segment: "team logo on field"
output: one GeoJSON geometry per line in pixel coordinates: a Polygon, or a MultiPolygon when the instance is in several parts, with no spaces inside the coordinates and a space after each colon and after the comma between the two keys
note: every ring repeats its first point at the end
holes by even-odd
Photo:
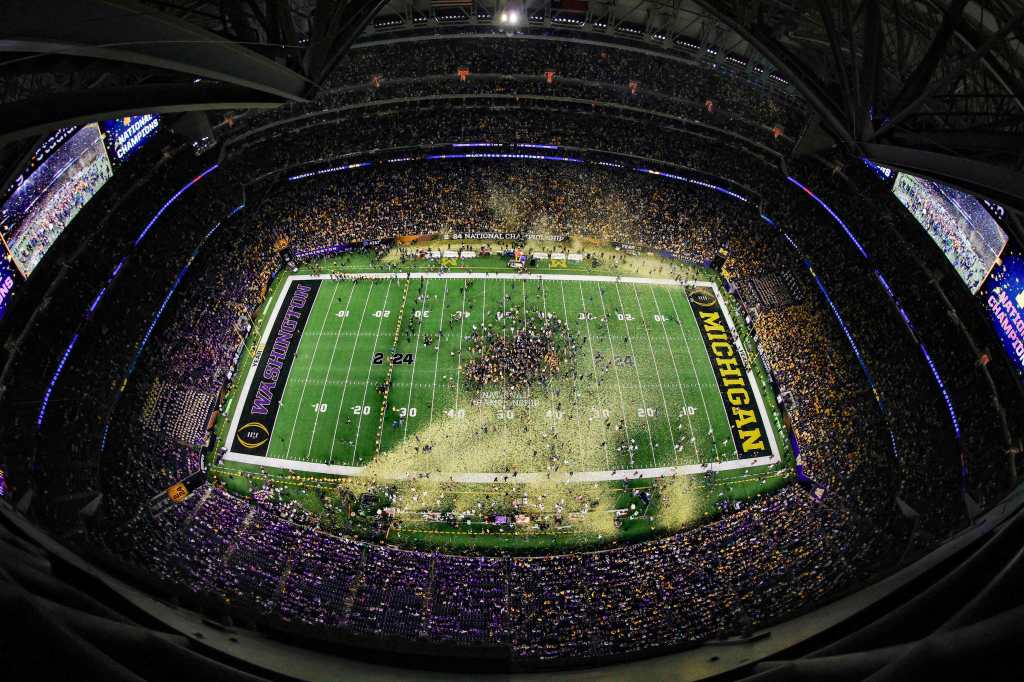
{"type": "Polygon", "coordinates": [[[689,299],[698,306],[705,307],[711,307],[715,306],[717,302],[714,296],[707,289],[695,289],[690,294],[689,299]]]}
{"type": "Polygon", "coordinates": [[[244,447],[250,449],[255,449],[266,443],[269,439],[270,435],[266,426],[259,422],[250,422],[239,428],[236,438],[239,443],[244,447]]]}

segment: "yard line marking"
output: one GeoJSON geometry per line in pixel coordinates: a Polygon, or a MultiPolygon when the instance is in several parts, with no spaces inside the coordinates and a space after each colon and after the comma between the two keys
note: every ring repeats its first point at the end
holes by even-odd
{"type": "MultiPolygon", "coordinates": [[[[522,287],[523,295],[523,309],[521,318],[523,325],[524,331],[526,327],[526,321],[529,314],[528,310],[526,284],[526,280],[519,280],[522,287]]],[[[525,413],[524,418],[528,421],[531,408],[525,405],[523,409],[525,413]]],[[[511,423],[509,427],[511,430],[511,423]]]]}
{"type": "Polygon", "coordinates": [[[460,395],[462,366],[462,349],[464,334],[464,328],[466,316],[466,299],[468,287],[468,282],[463,282],[462,293],[463,294],[462,303],[460,325],[459,344],[457,360],[456,376],[457,380],[455,400],[455,409],[457,413],[460,395]]]}
{"type": "MultiPolygon", "coordinates": [[[[705,415],[709,428],[709,434],[712,446],[715,452],[716,460],[718,459],[719,453],[717,439],[713,431],[713,426],[704,392],[689,343],[688,335],[683,326],[682,319],[677,310],[674,298],[669,291],[669,299],[672,305],[675,316],[684,340],[684,345],[686,349],[694,375],[694,379],[701,388],[698,392],[700,395],[705,415]]],[[[694,315],[687,305],[687,309],[691,316],[694,315]]],[[[724,397],[723,399],[723,410],[724,408],[724,397]]],[[[685,287],[683,290],[685,295],[685,287]]]]}
{"type": "MultiPolygon", "coordinates": [[[[419,345],[423,323],[423,312],[426,308],[429,297],[427,293],[428,288],[425,280],[424,282],[420,312],[420,315],[417,325],[416,339],[414,345],[414,353],[419,354],[419,345]]],[[[408,438],[408,425],[411,418],[409,414],[414,386],[416,366],[417,364],[414,357],[412,368],[411,380],[406,407],[406,414],[403,432],[403,441],[408,438]]]]}
{"type": "MultiPolygon", "coordinates": [[[[544,284],[543,280],[538,280],[540,285],[540,294],[542,305],[542,321],[547,322],[547,316],[546,297],[544,289],[544,284]]],[[[547,415],[550,429],[553,425],[550,423],[557,420],[557,413],[549,408],[547,415]]],[[[551,396],[550,388],[546,387],[545,394],[550,400],[551,396]]],[[[526,294],[524,281],[524,306],[525,308],[526,294]]],[[[575,387],[575,370],[573,375],[575,387]]]]}
{"type": "MultiPolygon", "coordinates": [[[[358,438],[361,431],[361,426],[365,416],[361,415],[357,421],[357,430],[353,442],[352,461],[354,466],[356,460],[358,445],[358,438]]],[[[372,363],[368,363],[367,378],[360,404],[366,404],[366,397],[370,382],[370,377],[373,367],[372,363]]],[[[383,324],[383,314],[379,319],[377,331],[373,346],[375,350],[379,339],[379,334],[383,324]]],[[[389,279],[389,286],[385,293],[384,306],[387,309],[391,283],[394,279],[389,279]]]]}
{"type": "MultiPolygon", "coordinates": [[[[430,388],[431,388],[430,411],[428,425],[433,424],[433,419],[435,398],[437,382],[437,372],[443,344],[444,325],[446,316],[446,298],[448,285],[448,281],[444,279],[444,286],[439,317],[439,327],[436,341],[435,356],[435,365],[430,388]]],[[[427,463],[429,464],[430,457],[428,454],[427,463]]]]}
{"type": "MultiPolygon", "coordinates": [[[[610,320],[608,317],[608,307],[604,301],[604,294],[599,284],[597,288],[597,293],[601,300],[601,308],[604,312],[605,325],[607,328],[608,340],[608,344],[611,348],[611,363],[612,371],[615,375],[615,382],[618,383],[618,367],[615,363],[615,343],[612,338],[610,320]]],[[[654,457],[654,439],[650,432],[650,422],[647,420],[647,441],[650,446],[651,457],[654,457]]],[[[629,419],[629,415],[626,412],[626,403],[623,397],[623,390],[621,387],[618,391],[618,398],[622,404],[624,419],[629,419]]],[[[629,448],[630,452],[630,467],[635,466],[633,460],[633,441],[630,440],[629,448]]],[[[641,380],[638,372],[637,377],[637,381],[641,380]]],[[[643,393],[641,392],[640,399],[643,400],[643,393]]],[[[644,421],[648,415],[644,412],[644,421]]]]}
{"type": "MultiPolygon", "coordinates": [[[[333,461],[338,428],[340,421],[340,417],[345,408],[344,400],[350,380],[352,365],[356,352],[356,346],[353,346],[344,381],[342,393],[339,399],[339,409],[336,415],[336,419],[330,443],[329,458],[333,461]]],[[[361,331],[369,301],[372,295],[375,282],[371,281],[367,289],[367,295],[364,301],[363,309],[359,319],[358,331],[361,331]]],[[[353,283],[352,288],[354,289],[358,287],[358,283],[353,283]]],[[[387,287],[390,288],[390,281],[387,287]]]]}
{"type": "MultiPolygon", "coordinates": [[[[333,363],[340,337],[339,335],[335,340],[328,365],[324,383],[323,384],[318,402],[323,403],[324,396],[326,391],[327,385],[326,379],[329,378],[333,368],[333,363]]],[[[312,455],[313,444],[320,412],[316,411],[314,414],[314,424],[310,434],[310,439],[308,449],[310,456],[312,455]]],[[[348,298],[345,305],[346,311],[350,304],[354,289],[354,285],[349,287],[350,291],[348,298]]],[[[342,317],[341,327],[343,327],[349,317],[342,317]]],[[[331,300],[333,302],[337,287],[332,293],[331,300]]],[[[338,411],[342,409],[342,405],[338,405],[338,411]]],[[[330,311],[324,318],[330,317],[330,311]]],[[[328,459],[330,456],[330,452],[328,452],[328,459]]]]}
{"type": "MultiPolygon", "coordinates": [[[[548,313],[547,314],[546,297],[544,289],[544,284],[543,280],[539,280],[540,288],[540,294],[542,306],[542,321],[546,322],[548,313]]],[[[545,393],[550,399],[551,396],[550,389],[546,388],[545,393]]],[[[556,418],[555,412],[550,412],[550,417],[556,418]]],[[[524,306],[526,297],[525,290],[525,281],[524,284],[524,306]]],[[[573,375],[575,382],[575,371],[573,375]]]]}
{"type": "Polygon", "coordinates": [[[443,335],[443,328],[445,316],[445,309],[447,289],[447,281],[445,281],[442,298],[440,318],[439,333],[435,355],[435,365],[433,375],[430,408],[429,424],[433,422],[434,403],[436,388],[436,378],[441,350],[441,335],[443,335]]]}
{"type": "MultiPolygon", "coordinates": [[[[615,383],[618,390],[623,429],[626,439],[629,459],[632,460],[632,442],[627,424],[629,416],[625,408],[625,404],[623,395],[614,358],[614,349],[612,346],[612,358],[611,363],[616,380],[615,383]]],[[[593,344],[583,290],[582,283],[579,284],[581,299],[585,313],[584,314],[588,331],[588,340],[591,346],[591,353],[594,364],[595,378],[595,382],[598,382],[597,372],[596,357],[593,350],[593,344]]],[[[597,418],[603,418],[600,413],[597,418]]],[[[609,331],[609,340],[610,342],[611,336],[609,331]]],[[[598,285],[599,294],[600,292],[600,286],[598,285]]],[[[630,460],[629,465],[633,464],[630,460]]]]}
{"type": "MultiPolygon", "coordinates": [[[[285,458],[291,458],[291,448],[302,407],[307,383],[303,383],[300,389],[300,394],[295,415],[290,431],[285,453],[285,458]]],[[[308,382],[313,367],[321,336],[318,335],[314,343],[314,348],[308,364],[305,378],[308,382]]],[[[319,298],[319,288],[310,307],[310,312],[315,306],[316,298],[319,298]]],[[[329,314],[324,316],[321,326],[321,332],[325,327],[329,314]]],[[[332,301],[337,288],[337,283],[328,298],[332,301]]],[[[301,344],[301,337],[297,343],[301,344]]]]}
{"type": "MultiPolygon", "coordinates": [[[[462,299],[458,353],[456,367],[456,386],[454,414],[458,414],[459,406],[459,402],[461,395],[462,356],[464,336],[465,338],[465,323],[467,315],[466,303],[470,281],[462,280],[462,299]]],[[[449,454],[451,454],[455,444],[449,440],[449,454]]],[[[486,287],[486,279],[483,286],[486,287]]]]}
{"type": "MultiPolygon", "coordinates": [[[[503,317],[500,321],[503,342],[506,338],[506,326],[507,318],[504,316],[507,311],[506,306],[506,300],[508,297],[506,293],[506,280],[502,279],[502,293],[501,300],[503,317]]],[[[507,440],[509,438],[510,420],[500,420],[502,432],[507,440]]],[[[504,390],[504,394],[508,397],[507,384],[507,377],[503,379],[502,384],[504,390]]]]}
{"type": "MultiPolygon", "coordinates": [[[[633,285],[636,301],[641,314],[641,325],[644,330],[650,347],[658,385],[662,397],[663,407],[665,411],[665,417],[669,427],[669,433],[673,448],[673,461],[677,450],[677,444],[672,426],[672,420],[668,408],[667,402],[658,364],[658,359],[655,353],[648,326],[635,284],[633,285]]],[[[615,291],[619,291],[618,284],[615,291]]],[[[621,294],[619,294],[620,301],[621,303],[621,294]]]]}
{"type": "MultiPolygon", "coordinates": [[[[693,430],[692,418],[689,413],[685,408],[688,407],[685,403],[688,397],[682,383],[674,357],[674,353],[670,352],[672,347],[666,324],[662,323],[663,332],[669,352],[667,353],[670,357],[680,391],[680,396],[684,402],[683,408],[692,440],[690,441],[694,451],[694,458],[699,461],[701,459],[697,448],[696,439],[696,435],[693,430]]],[[[649,289],[658,314],[662,315],[657,298],[654,294],[655,289],[649,289]]]]}
{"type": "MultiPolygon", "coordinates": [[[[396,362],[390,361],[390,356],[397,351],[402,330],[403,316],[407,303],[411,280],[406,278],[403,293],[389,347],[387,367],[383,393],[382,404],[380,410],[380,417],[375,435],[374,457],[380,454],[383,440],[383,432],[387,414],[394,370],[396,362]]],[[[402,415],[399,411],[399,421],[402,415]]]]}
{"type": "MultiPolygon", "coordinates": [[[[566,326],[568,326],[569,316],[565,299],[564,286],[564,282],[559,282],[563,307],[563,313],[565,317],[566,326]]],[[[579,407],[577,394],[578,392],[578,368],[574,367],[573,378],[574,400],[578,401],[575,406],[579,407]]],[[[605,434],[603,444],[606,457],[606,466],[611,467],[611,460],[608,449],[607,440],[607,434],[605,434]]],[[[584,448],[582,430],[580,430],[580,439],[581,455],[584,448]]],[[[575,417],[582,420],[584,416],[578,408],[575,417]]],[[[593,361],[593,356],[592,343],[589,337],[589,327],[588,330],[588,342],[591,342],[591,356],[593,361]]],[[[542,291],[542,295],[544,294],[543,279],[541,282],[542,291]]],[[[596,383],[596,361],[594,364],[596,383]]]]}
{"type": "Polygon", "coordinates": [[[315,332],[309,331],[311,332],[303,332],[303,337],[308,336],[312,338],[319,335],[329,337],[335,336],[348,337],[371,337],[375,335],[371,332],[362,332],[358,333],[354,331],[337,331],[315,332]]]}
{"type": "MultiPolygon", "coordinates": [[[[633,367],[635,371],[640,389],[641,400],[644,404],[643,411],[643,416],[648,434],[652,460],[656,466],[656,450],[653,440],[653,436],[649,418],[646,411],[647,405],[646,397],[636,360],[637,356],[633,344],[628,322],[624,318],[623,323],[627,331],[627,339],[633,359],[633,367]]],[[[614,287],[621,306],[623,306],[623,317],[626,314],[619,290],[617,281],[614,285],[614,287]]],[[[614,354],[614,343],[609,332],[609,340],[612,345],[614,354]]],[[[602,307],[605,307],[603,292],[601,293],[602,307]]]]}

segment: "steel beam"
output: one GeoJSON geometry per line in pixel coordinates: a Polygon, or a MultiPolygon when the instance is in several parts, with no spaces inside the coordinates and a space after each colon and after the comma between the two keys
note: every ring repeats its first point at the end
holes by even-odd
{"type": "Polygon", "coordinates": [[[57,54],[132,63],[189,74],[236,85],[282,98],[303,101],[310,84],[303,76],[243,45],[235,43],[171,15],[128,0],[4,0],[0,5],[0,52],[57,54]]]}
{"type": "Polygon", "coordinates": [[[310,47],[305,56],[305,69],[314,83],[319,86],[327,77],[355,40],[363,31],[387,0],[318,0],[316,16],[310,41],[310,47]]]}
{"type": "Polygon", "coordinates": [[[825,91],[821,83],[813,74],[805,72],[804,65],[800,59],[766,32],[763,26],[748,26],[739,18],[732,15],[721,3],[710,0],[695,0],[693,1],[710,15],[716,17],[728,27],[746,40],[751,46],[770,60],[772,64],[801,94],[821,117],[823,125],[840,141],[847,144],[852,144],[853,140],[851,133],[834,101],[825,91]]]}
{"type": "Polygon", "coordinates": [[[1012,171],[1002,167],[953,155],[885,144],[862,143],[858,146],[865,157],[876,163],[914,174],[932,178],[1018,209],[1024,208],[1024,173],[1012,171]]]}
{"type": "Polygon", "coordinates": [[[241,108],[270,108],[279,106],[287,100],[234,85],[181,83],[175,84],[137,85],[117,88],[98,88],[72,92],[55,93],[26,100],[0,105],[0,144],[13,139],[42,133],[59,127],[147,112],[168,113],[205,110],[221,110],[241,108]]]}

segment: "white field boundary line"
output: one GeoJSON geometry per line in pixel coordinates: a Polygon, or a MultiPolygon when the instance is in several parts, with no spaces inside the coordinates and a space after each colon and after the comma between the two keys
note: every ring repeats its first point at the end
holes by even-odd
{"type": "Polygon", "coordinates": [[[244,407],[245,399],[255,378],[258,365],[266,346],[278,315],[289,290],[293,278],[289,277],[282,288],[278,293],[278,298],[265,322],[265,328],[253,357],[239,396],[239,400],[234,414],[231,421],[226,439],[226,445],[230,452],[244,407]]]}
{"type": "MultiPolygon", "coordinates": [[[[430,479],[437,481],[487,484],[495,481],[508,483],[549,481],[554,482],[583,483],[690,476],[713,471],[740,471],[768,466],[779,462],[778,456],[730,460],[718,463],[694,464],[650,468],[575,472],[571,474],[561,472],[550,474],[546,472],[520,472],[514,477],[505,472],[404,472],[386,475],[376,474],[376,478],[383,480],[407,480],[430,479]]],[[[343,476],[359,476],[365,467],[326,464],[322,463],[230,453],[224,459],[246,464],[304,472],[343,476]]]]}
{"type": "MultiPolygon", "coordinates": [[[[646,284],[660,286],[700,286],[712,289],[723,311],[728,327],[736,335],[735,326],[716,283],[707,281],[619,276],[564,274],[468,272],[441,273],[431,272],[371,273],[340,275],[341,279],[430,279],[539,280],[646,284]]],[[[773,428],[770,422],[754,376],[748,365],[747,371],[757,405],[767,429],[772,456],[712,463],[620,471],[575,472],[571,478],[573,482],[624,480],[628,478],[653,478],[699,474],[708,471],[725,471],[777,464],[781,461],[773,428]]],[[[306,472],[348,476],[360,475],[364,467],[327,464],[250,455],[232,452],[229,448],[223,460],[306,472]]],[[[292,281],[326,280],[339,278],[337,274],[289,275],[269,317],[240,395],[245,397],[254,379],[258,362],[292,281]]],[[[493,482],[496,476],[500,482],[505,473],[459,473],[449,475],[453,482],[480,483],[493,482]]],[[[230,449],[244,406],[244,400],[239,400],[225,441],[230,449]]],[[[548,472],[520,472],[515,480],[548,480],[548,472]]],[[[394,480],[407,480],[429,476],[428,472],[406,472],[394,480]]]]}
{"type": "Polygon", "coordinates": [[[619,283],[629,283],[668,286],[677,286],[682,285],[712,288],[718,293],[717,286],[714,282],[694,280],[678,280],[663,278],[555,273],[548,274],[532,273],[482,272],[412,272],[382,272],[296,275],[289,276],[287,280],[288,285],[294,280],[303,281],[337,279],[345,280],[358,279],[442,279],[459,280],[474,279],[497,280],[538,280],[619,283]]]}

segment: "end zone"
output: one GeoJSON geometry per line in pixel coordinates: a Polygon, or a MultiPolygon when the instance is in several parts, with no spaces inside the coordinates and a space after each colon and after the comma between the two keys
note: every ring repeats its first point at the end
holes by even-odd
{"type": "Polygon", "coordinates": [[[286,288],[278,300],[251,364],[228,434],[229,453],[246,453],[249,457],[265,457],[271,437],[282,394],[297,347],[320,286],[319,280],[305,281],[293,277],[288,280],[286,288]],[[279,313],[287,300],[284,314],[279,313]]]}

